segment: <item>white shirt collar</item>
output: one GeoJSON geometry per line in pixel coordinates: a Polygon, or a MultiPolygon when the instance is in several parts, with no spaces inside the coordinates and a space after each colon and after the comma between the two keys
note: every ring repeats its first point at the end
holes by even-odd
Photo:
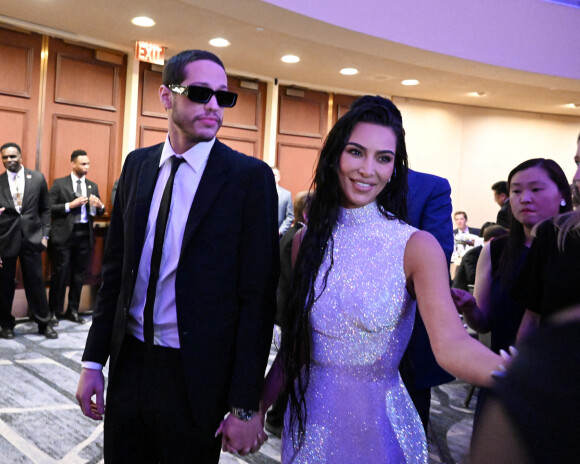
{"type": "Polygon", "coordinates": [[[12,174],[12,178],[14,181],[19,178],[24,178],[23,173],[24,175],[24,169],[23,165],[21,165],[19,171],[18,171],[15,173],[11,171],[8,171],[12,174]]]}
{"type": "Polygon", "coordinates": [[[215,137],[211,140],[207,142],[200,142],[195,145],[184,153],[179,155],[174,152],[169,139],[169,135],[167,135],[163,148],[159,165],[161,167],[166,160],[172,156],[176,155],[184,158],[194,171],[197,172],[203,167],[209,156],[209,154],[214,144],[216,139],[215,137]]]}
{"type": "Polygon", "coordinates": [[[86,176],[79,177],[73,172],[71,172],[71,176],[73,183],[73,185],[75,185],[77,180],[79,180],[84,183],[86,176]]]}

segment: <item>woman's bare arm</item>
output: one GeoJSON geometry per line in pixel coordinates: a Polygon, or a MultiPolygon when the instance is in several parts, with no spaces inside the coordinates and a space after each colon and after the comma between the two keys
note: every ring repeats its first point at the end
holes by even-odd
{"type": "Polygon", "coordinates": [[[429,233],[419,231],[414,233],[407,243],[404,260],[404,267],[408,285],[416,296],[421,315],[427,330],[432,348],[438,363],[446,370],[455,376],[473,384],[487,386],[492,384],[491,372],[499,370],[502,359],[466,333],[458,315],[451,296],[445,257],[437,241],[429,233]]]}

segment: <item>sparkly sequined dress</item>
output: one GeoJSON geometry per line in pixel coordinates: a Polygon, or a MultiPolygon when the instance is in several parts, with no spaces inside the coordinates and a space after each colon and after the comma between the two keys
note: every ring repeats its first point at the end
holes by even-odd
{"type": "MultiPolygon", "coordinates": [[[[396,220],[388,220],[380,213],[376,203],[357,209],[341,209],[334,233],[334,262],[324,291],[313,307],[311,314],[312,336],[312,355],[309,385],[305,397],[307,408],[306,432],[303,445],[296,451],[290,438],[289,415],[287,410],[281,462],[299,464],[326,463],[330,464],[427,463],[426,439],[419,418],[399,375],[398,366],[409,340],[413,326],[415,303],[406,290],[403,262],[405,246],[415,229],[396,220]]],[[[329,250],[320,269],[315,291],[319,295],[323,285],[322,279],[331,262],[329,250]]]]}

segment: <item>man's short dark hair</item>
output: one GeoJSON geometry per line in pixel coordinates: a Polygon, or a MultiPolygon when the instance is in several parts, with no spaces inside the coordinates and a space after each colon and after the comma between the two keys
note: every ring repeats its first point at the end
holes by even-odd
{"type": "Polygon", "coordinates": [[[489,224],[484,230],[482,227],[482,235],[485,243],[486,242],[493,238],[498,238],[507,235],[509,232],[509,230],[501,226],[493,224],[489,224]]]}
{"type": "Polygon", "coordinates": [[[453,217],[455,218],[457,215],[462,214],[464,217],[467,222],[467,218],[468,219],[466,212],[462,211],[458,211],[454,213],[453,217]]]}
{"type": "Polygon", "coordinates": [[[499,195],[503,193],[503,194],[508,195],[507,185],[507,181],[499,181],[495,183],[494,183],[491,188],[495,193],[499,195]]]}
{"type": "Polygon", "coordinates": [[[163,85],[180,84],[185,80],[185,68],[189,63],[201,60],[206,60],[211,61],[217,64],[225,70],[225,68],[221,60],[214,54],[208,51],[195,49],[197,50],[185,50],[174,56],[170,60],[166,62],[163,72],[162,81],[163,85]]]}
{"type": "Polygon", "coordinates": [[[10,142],[3,144],[0,148],[0,152],[4,151],[7,148],[16,148],[19,154],[23,154],[22,153],[20,146],[18,144],[11,142],[10,142]]]}
{"type": "Polygon", "coordinates": [[[78,150],[74,150],[71,155],[71,162],[75,160],[77,157],[82,156],[87,156],[87,152],[86,151],[81,149],[76,149],[78,150]]]}

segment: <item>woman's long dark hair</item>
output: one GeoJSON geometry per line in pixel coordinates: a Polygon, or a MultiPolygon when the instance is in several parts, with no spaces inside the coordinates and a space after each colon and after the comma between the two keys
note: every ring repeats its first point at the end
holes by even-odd
{"type": "Polygon", "coordinates": [[[333,264],[333,243],[332,232],[336,224],[341,202],[341,193],[338,174],[340,158],[355,126],[363,122],[391,128],[396,136],[395,166],[390,181],[377,197],[376,202],[387,219],[405,220],[407,215],[407,184],[408,166],[406,148],[401,113],[391,101],[377,96],[364,96],[355,101],[348,112],[338,120],[328,135],[319,157],[312,186],[313,193],[308,216],[308,224],[294,268],[292,284],[288,305],[288,325],[282,340],[281,353],[290,405],[292,438],[294,445],[300,447],[303,443],[307,411],[304,396],[309,380],[311,349],[311,333],[310,316],[313,305],[325,289],[328,276],[333,264]],[[330,254],[330,265],[324,276],[323,287],[319,294],[315,294],[314,285],[327,250],[330,254]]]}
{"type": "MultiPolygon", "coordinates": [[[[508,211],[508,216],[509,234],[507,238],[507,242],[499,260],[498,271],[501,283],[505,286],[509,286],[516,276],[516,270],[519,260],[521,247],[525,244],[525,234],[523,225],[515,218],[511,210],[511,202],[508,211]]],[[[542,169],[555,184],[565,201],[565,205],[559,207],[559,215],[572,210],[572,202],[570,188],[565,174],[559,165],[554,161],[550,159],[540,158],[535,158],[523,162],[514,168],[509,174],[507,183],[508,195],[511,191],[511,183],[515,175],[520,172],[535,167],[542,169]]]]}

